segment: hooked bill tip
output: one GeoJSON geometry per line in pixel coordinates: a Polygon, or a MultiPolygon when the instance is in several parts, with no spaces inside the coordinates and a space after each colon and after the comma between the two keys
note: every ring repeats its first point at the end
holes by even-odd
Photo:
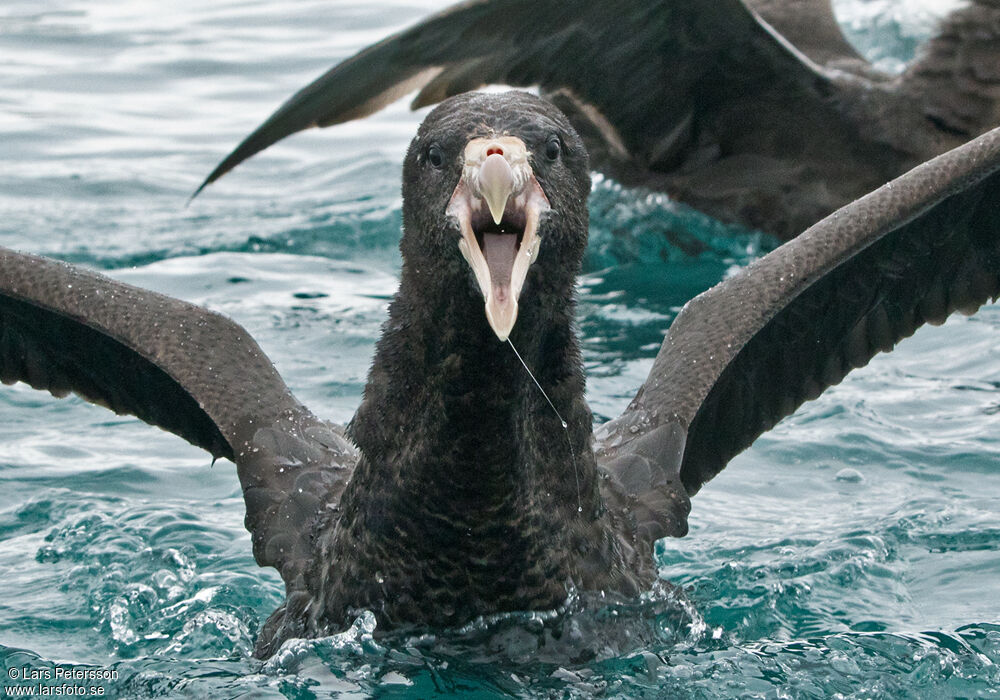
{"type": "Polygon", "coordinates": [[[506,201],[496,204],[492,202],[488,202],[492,217],[495,224],[499,225],[502,219],[505,209],[506,201]]]}

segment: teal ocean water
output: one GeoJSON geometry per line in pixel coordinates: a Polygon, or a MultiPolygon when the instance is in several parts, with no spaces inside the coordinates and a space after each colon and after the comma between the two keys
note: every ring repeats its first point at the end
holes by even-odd
{"type": "MultiPolygon", "coordinates": [[[[1000,473],[1000,308],[992,306],[919,333],[800,410],[758,441],[694,498],[689,537],[660,543],[660,577],[684,588],[686,602],[657,591],[629,605],[555,615],[522,615],[423,636],[375,638],[366,615],[341,636],[292,643],[266,664],[249,658],[257,628],[282,598],[280,580],[252,560],[236,469],[163,432],[72,398],[57,400],[23,386],[0,387],[0,686],[6,694],[41,683],[129,698],[424,698],[441,696],[547,698],[815,698],[992,697],[1000,686],[1000,473]]],[[[290,93],[340,59],[445,3],[428,0],[349,2],[234,0],[5,0],[0,7],[0,244],[99,268],[120,279],[208,305],[235,318],[254,334],[298,396],[318,414],[344,422],[358,404],[375,340],[396,282],[400,220],[399,169],[405,147],[421,118],[402,103],[360,123],[299,135],[248,162],[185,208],[185,200],[213,165],[290,93]]],[[[663,333],[684,301],[774,246],[765,236],[729,228],[666,199],[594,177],[592,238],[580,287],[580,317],[590,402],[602,420],[620,412],[647,373],[663,333]]],[[[848,1],[837,7],[853,40],[886,66],[898,69],[932,28],[940,4],[848,1]]]]}

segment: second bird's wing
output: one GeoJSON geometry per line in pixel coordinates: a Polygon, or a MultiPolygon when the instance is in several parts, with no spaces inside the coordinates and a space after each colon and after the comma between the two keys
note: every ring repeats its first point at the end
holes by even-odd
{"type": "Polygon", "coordinates": [[[924,323],[939,323],[956,310],[971,313],[1000,293],[1000,128],[922,165],[834,213],[799,236],[687,303],[671,326],[646,381],[624,414],[599,430],[598,458],[610,476],[607,488],[610,499],[631,517],[640,536],[647,540],[686,534],[690,498],[763,432],[882,351],[888,351],[924,323]]]}
{"type": "MultiPolygon", "coordinates": [[[[197,192],[246,159],[291,134],[315,126],[328,126],[369,115],[416,89],[415,106],[426,105],[487,84],[540,87],[569,117],[586,142],[594,166],[627,183],[655,187],[718,217],[764,227],[780,236],[794,234],[842,202],[882,184],[898,171],[900,155],[875,143],[860,144],[855,123],[842,112],[841,85],[739,0],[687,0],[566,3],[561,0],[481,0],[459,4],[366,49],[339,64],[291,97],[212,171],[197,192]],[[827,174],[808,196],[791,196],[818,172],[827,174]],[[853,164],[863,148],[866,167],[839,175],[839,163],[853,164]]],[[[761,0],[762,11],[801,39],[813,53],[851,55],[827,7],[814,23],[803,22],[801,7],[761,0]]]]}

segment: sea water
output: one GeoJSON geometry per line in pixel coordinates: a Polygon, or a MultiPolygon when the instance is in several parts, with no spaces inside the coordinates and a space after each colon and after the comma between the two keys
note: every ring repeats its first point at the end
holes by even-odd
{"type": "MultiPolygon", "coordinates": [[[[21,385],[0,388],[0,683],[5,693],[40,685],[115,697],[509,697],[990,697],[1000,683],[998,459],[1000,452],[1000,308],[991,307],[920,332],[770,430],[694,498],[689,536],[657,545],[660,576],[682,588],[683,596],[662,589],[623,605],[574,600],[565,614],[517,614],[455,630],[381,638],[368,614],[334,638],[292,642],[267,663],[249,657],[260,623],[284,598],[278,575],[253,563],[236,469],[166,433],[73,398],[59,400],[21,385]]],[[[429,0],[351,2],[4,0],[0,16],[0,244],[94,267],[115,277],[218,309],[250,329],[299,398],[319,415],[345,423],[355,410],[399,267],[400,165],[419,119],[402,102],[364,121],[296,136],[245,163],[186,207],[187,197],[218,160],[292,92],[349,54],[443,5],[429,0]]],[[[595,175],[591,239],[580,284],[579,326],[588,376],[588,398],[600,421],[620,413],[646,375],[667,327],[686,300],[775,246],[767,237],[720,224],[658,194],[629,190],[595,175]]],[[[837,7],[851,39],[890,69],[898,69],[949,5],[850,1],[837,7]]]]}

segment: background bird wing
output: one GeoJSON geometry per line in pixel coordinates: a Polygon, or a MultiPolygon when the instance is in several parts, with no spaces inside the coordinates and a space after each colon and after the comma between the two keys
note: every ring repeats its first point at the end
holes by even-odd
{"type": "MultiPolygon", "coordinates": [[[[739,0],[692,0],[565,3],[561,0],[478,0],[458,5],[357,53],[296,93],[217,166],[198,191],[246,159],[288,135],[313,126],[328,126],[368,115],[417,88],[416,108],[490,83],[539,87],[566,111],[585,138],[595,164],[628,182],[629,167],[666,172],[744,153],[766,158],[808,148],[811,134],[825,133],[824,143],[852,143],[855,134],[837,135],[850,127],[827,98],[836,88],[822,70],[765,24],[739,0]],[[783,143],[790,131],[804,135],[800,143],[783,143]]],[[[805,36],[799,19],[762,0],[761,4],[781,23],[805,36]]],[[[676,182],[670,192],[694,197],[699,183],[676,182]]],[[[814,35],[810,46],[823,44],[830,22],[818,22],[825,31],[814,35]]],[[[850,51],[837,29],[833,54],[850,51]]],[[[889,179],[875,174],[872,187],[889,179]]]]}
{"type": "Polygon", "coordinates": [[[1000,128],[916,168],[829,216],[806,232],[688,303],[674,321],[645,383],[625,413],[599,430],[598,458],[611,477],[607,483],[613,500],[629,512],[640,534],[648,539],[686,534],[689,497],[767,429],[880,352],[887,351],[925,322],[939,323],[957,309],[969,313],[1000,293],[1000,128]]]}
{"type": "Polygon", "coordinates": [[[836,19],[830,0],[747,0],[746,4],[799,50],[819,65],[845,61],[868,63],[845,38],[836,19]]]}
{"type": "Polygon", "coordinates": [[[943,20],[937,34],[922,47],[916,60],[909,65],[901,77],[903,89],[919,101],[923,113],[941,129],[962,138],[969,138],[1000,122],[1000,12],[1000,5],[994,0],[973,0],[957,8],[943,20]]]}
{"type": "Polygon", "coordinates": [[[216,456],[229,458],[237,464],[247,509],[246,526],[251,531],[257,563],[277,567],[288,585],[293,588],[309,555],[308,524],[322,510],[321,504],[336,501],[350,477],[357,456],[338,428],[320,421],[296,400],[261,349],[242,327],[223,316],[173,298],[124,284],[78,267],[0,248],[0,380],[7,384],[20,381],[60,397],[72,392],[91,402],[134,416],[178,435],[216,456]]]}

